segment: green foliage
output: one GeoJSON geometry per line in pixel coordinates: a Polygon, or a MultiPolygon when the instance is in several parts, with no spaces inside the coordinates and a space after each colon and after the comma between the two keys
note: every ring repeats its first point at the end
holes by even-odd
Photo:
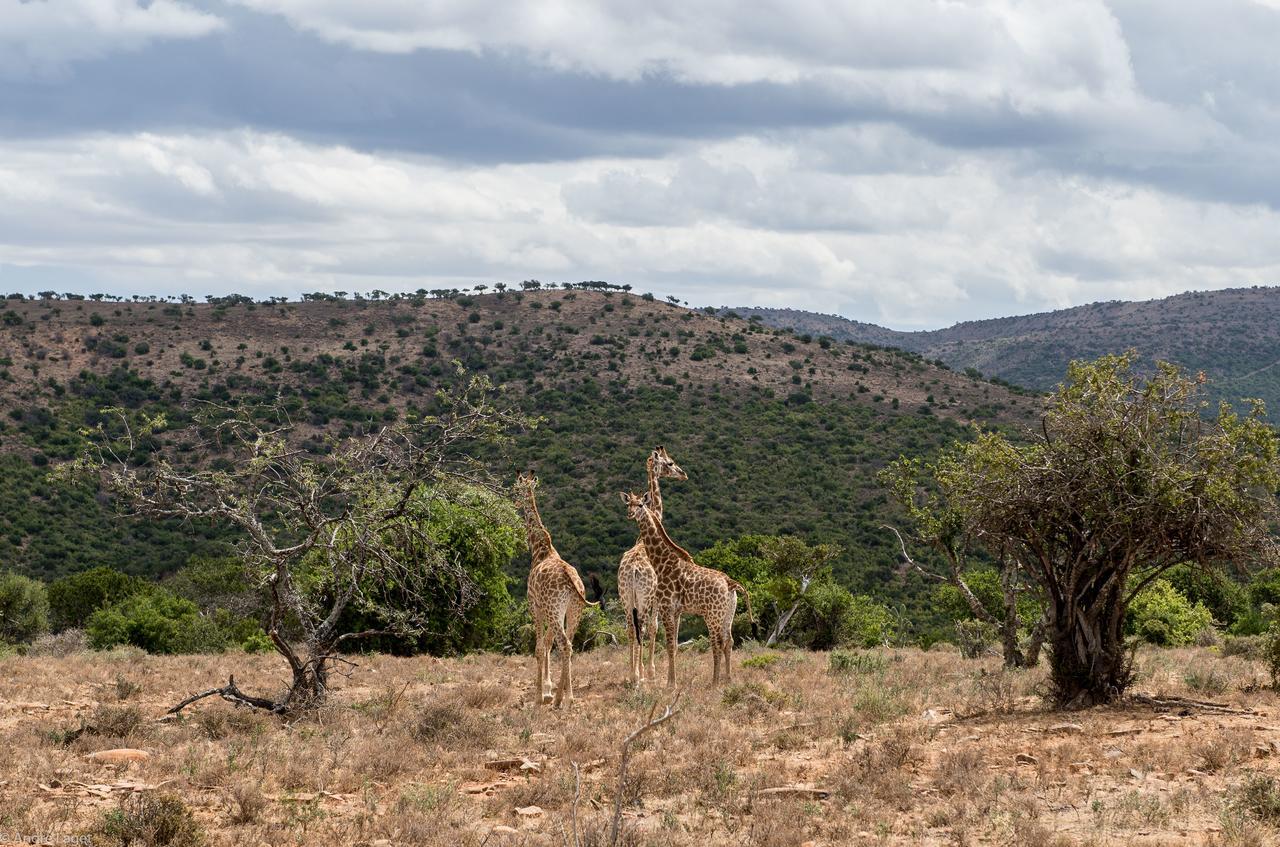
{"type": "Polygon", "coordinates": [[[762,653],[742,660],[741,666],[745,668],[760,669],[767,669],[772,667],[781,661],[783,657],[779,654],[775,653],[762,653]]]}
{"type": "Polygon", "coordinates": [[[1192,643],[1200,632],[1213,626],[1213,616],[1209,609],[1200,603],[1192,603],[1167,580],[1162,578],[1154,580],[1136,595],[1128,607],[1125,628],[1127,634],[1135,635],[1150,643],[1165,646],[1184,646],[1192,643]]]}
{"type": "Polygon", "coordinates": [[[101,566],[60,578],[50,583],[47,590],[52,628],[57,631],[72,627],[83,628],[93,613],[123,599],[146,590],[146,584],[143,580],[127,575],[109,567],[101,566]]]}
{"type": "Polygon", "coordinates": [[[145,592],[132,595],[91,615],[86,625],[86,632],[91,648],[104,649],[124,645],[132,645],[156,654],[219,652],[227,646],[226,634],[211,620],[201,615],[195,603],[158,588],[153,588],[145,592]]]}
{"type": "Polygon", "coordinates": [[[829,655],[829,673],[836,675],[866,675],[885,671],[888,662],[882,654],[858,651],[836,650],[829,655]]]}
{"type": "Polygon", "coordinates": [[[49,610],[45,587],[42,583],[22,575],[10,572],[0,572],[0,643],[28,643],[48,629],[49,610]]]}
{"type": "MultiPolygon", "coordinates": [[[[451,569],[434,569],[430,584],[408,596],[395,585],[365,586],[367,602],[352,607],[343,619],[342,632],[386,628],[390,622],[379,608],[389,608],[412,615],[424,631],[414,638],[364,639],[360,646],[396,653],[428,652],[434,655],[447,655],[495,646],[505,631],[513,602],[507,588],[506,565],[523,545],[522,526],[513,506],[505,499],[478,487],[469,487],[444,497],[434,490],[420,490],[411,499],[403,519],[416,527],[435,549],[425,552],[411,536],[398,534],[393,526],[388,528],[388,542],[393,553],[406,563],[427,555],[442,555],[466,576],[461,581],[451,569]],[[458,610],[463,590],[473,601],[462,614],[458,610]]],[[[328,586],[318,585],[315,590],[326,591],[328,586]]]]}
{"type": "Polygon", "coordinates": [[[1209,610],[1218,624],[1231,627],[1242,615],[1248,614],[1249,596],[1247,589],[1229,575],[1221,570],[1200,568],[1188,563],[1182,563],[1166,570],[1162,576],[1183,596],[1193,604],[1201,604],[1209,610]]]}
{"type": "Polygon", "coordinates": [[[896,616],[887,607],[864,595],[853,595],[846,589],[832,582],[825,582],[812,586],[805,596],[804,602],[796,615],[795,633],[808,635],[794,642],[811,649],[831,649],[838,646],[854,646],[867,648],[886,645],[896,638],[898,628],[896,616]]]}

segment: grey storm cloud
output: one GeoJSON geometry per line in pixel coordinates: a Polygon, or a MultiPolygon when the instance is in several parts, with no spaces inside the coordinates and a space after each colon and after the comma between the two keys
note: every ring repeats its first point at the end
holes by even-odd
{"type": "Polygon", "coordinates": [[[1280,248],[1271,234],[1280,222],[1280,0],[1188,0],[1175,6],[1140,0],[959,4],[917,0],[763,0],[746,8],[728,0],[517,4],[436,0],[0,0],[0,284],[129,290],[204,286],[289,293],[317,288],[404,287],[477,278],[612,278],[681,292],[697,302],[837,307],[852,317],[909,326],[1070,305],[1087,299],[1156,296],[1185,288],[1280,282],[1280,248]]]}

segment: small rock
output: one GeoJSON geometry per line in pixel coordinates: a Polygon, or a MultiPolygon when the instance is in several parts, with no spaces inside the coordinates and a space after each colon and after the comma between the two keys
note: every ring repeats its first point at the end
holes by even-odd
{"type": "Polygon", "coordinates": [[[1067,734],[1077,734],[1083,732],[1082,725],[1074,723],[1059,723],[1049,727],[1048,732],[1052,733],[1067,734]]]}
{"type": "Polygon", "coordinates": [[[1032,755],[1025,753],[1020,753],[1015,756],[1015,762],[1019,764],[1024,764],[1033,765],[1038,764],[1038,758],[1032,755]]]}
{"type": "Polygon", "coordinates": [[[520,831],[510,826],[502,825],[497,825],[492,828],[491,833],[495,834],[512,835],[518,835],[520,831]]]}
{"type": "Polygon", "coordinates": [[[1253,752],[1253,756],[1257,758],[1262,758],[1269,757],[1274,753],[1270,745],[1254,745],[1253,752]]]}
{"type": "Polygon", "coordinates": [[[92,753],[85,756],[86,760],[100,764],[123,765],[133,762],[144,761],[151,757],[150,753],[143,750],[127,748],[120,748],[92,753]]]}
{"type": "Polygon", "coordinates": [[[533,818],[540,817],[544,814],[544,810],[540,807],[535,805],[524,807],[517,807],[515,810],[516,814],[525,818],[533,818]]]}
{"type": "Polygon", "coordinates": [[[390,839],[376,839],[370,842],[370,847],[391,847],[392,843],[390,839]]]}
{"type": "Polygon", "coordinates": [[[1109,759],[1117,759],[1125,756],[1124,751],[1113,747],[1104,752],[1104,756],[1109,759]]]}

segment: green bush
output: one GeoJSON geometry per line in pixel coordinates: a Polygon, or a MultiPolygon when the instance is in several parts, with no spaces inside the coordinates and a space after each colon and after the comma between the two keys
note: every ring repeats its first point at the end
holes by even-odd
{"type": "Polygon", "coordinates": [[[0,573],[0,641],[12,644],[30,642],[48,629],[48,603],[45,586],[38,581],[16,573],[0,573]]]}
{"type": "Polygon", "coordinates": [[[840,650],[831,652],[829,659],[829,673],[837,675],[849,674],[856,675],[864,675],[883,671],[887,666],[887,662],[884,656],[874,653],[840,650]]]}
{"type": "Polygon", "coordinates": [[[227,647],[227,636],[214,620],[201,615],[193,602],[157,588],[148,592],[131,596],[91,615],[86,626],[89,645],[95,649],[106,649],[122,645],[131,645],[156,654],[219,652],[227,647]]]}
{"type": "Polygon", "coordinates": [[[1191,644],[1202,630],[1213,626],[1213,615],[1202,603],[1190,603],[1168,580],[1157,579],[1141,591],[1130,604],[1126,616],[1126,633],[1135,635],[1150,643],[1165,646],[1180,646],[1191,644]]]}
{"type": "Polygon", "coordinates": [[[49,608],[52,628],[57,631],[72,627],[83,628],[92,614],[114,603],[145,590],[147,584],[142,580],[125,574],[111,567],[97,567],[54,580],[47,588],[49,608]]]}

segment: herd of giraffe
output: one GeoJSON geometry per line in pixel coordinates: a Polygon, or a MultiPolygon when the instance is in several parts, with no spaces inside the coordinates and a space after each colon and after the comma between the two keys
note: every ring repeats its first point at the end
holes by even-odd
{"type": "MultiPolygon", "coordinates": [[[[748,615],[753,618],[749,595],[744,587],[725,573],[697,565],[689,553],[671,540],[664,527],[660,479],[687,480],[687,476],[661,445],[650,453],[646,462],[648,485],[645,495],[621,494],[628,516],[639,524],[640,534],[637,543],[621,557],[617,583],[630,645],[630,681],[637,685],[656,678],[656,634],[658,622],[662,622],[668,662],[667,686],[675,685],[675,659],[681,615],[689,614],[704,618],[713,657],[713,685],[722,681],[731,681],[732,626],[740,592],[746,600],[748,615]],[[644,659],[645,638],[648,642],[648,677],[644,659]]],[[[531,566],[528,582],[528,604],[534,622],[536,669],[533,700],[538,705],[552,701],[557,708],[573,702],[572,638],[584,608],[589,605],[581,576],[556,550],[538,511],[535,495],[537,479],[527,472],[517,478],[516,494],[531,555],[531,566]],[[550,652],[553,645],[560,653],[560,678],[552,696],[550,652]]]]}

